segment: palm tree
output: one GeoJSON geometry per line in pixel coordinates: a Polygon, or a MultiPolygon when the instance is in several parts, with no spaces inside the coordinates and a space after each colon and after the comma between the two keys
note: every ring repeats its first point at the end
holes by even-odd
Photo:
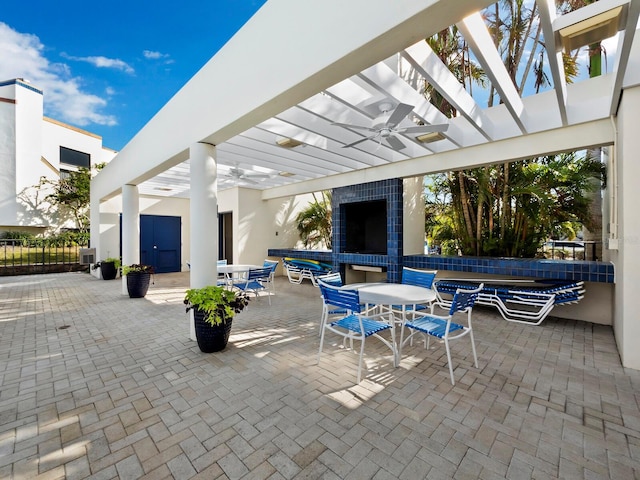
{"type": "MultiPolygon", "coordinates": [[[[544,211],[551,210],[547,203],[557,200],[545,194],[541,189],[554,189],[553,184],[541,182],[546,178],[554,178],[548,171],[544,178],[533,174],[540,169],[535,166],[542,164],[545,170],[562,167],[562,162],[572,163],[575,159],[565,154],[556,162],[549,158],[503,164],[440,175],[445,179],[433,184],[435,188],[447,189],[451,207],[447,222],[431,221],[425,224],[429,232],[442,238],[455,234],[457,246],[464,254],[491,255],[532,256],[540,244],[550,232],[565,227],[538,227],[538,220],[554,225],[554,220],[548,215],[540,216],[532,206],[544,211]],[[439,224],[436,230],[432,224],[439,224]]],[[[537,91],[549,83],[544,71],[544,49],[536,3],[530,10],[524,0],[502,0],[483,12],[489,28],[515,86],[521,94],[525,88],[533,88],[537,91]],[[524,68],[518,69],[525,54],[527,59],[524,68]]],[[[450,28],[427,40],[436,53],[463,84],[473,83],[473,76],[464,72],[476,72],[483,81],[483,71],[465,66],[465,62],[471,62],[463,40],[459,39],[456,28],[450,28]]],[[[440,101],[440,97],[428,88],[424,90],[429,99],[447,115],[452,116],[456,113],[448,104],[440,101]]],[[[575,55],[566,57],[565,70],[568,83],[577,73],[575,55]]],[[[558,211],[559,218],[571,218],[578,217],[558,211]]],[[[490,107],[494,101],[494,91],[490,90],[488,103],[490,107]]],[[[426,211],[434,213],[433,205],[426,204],[426,211]]],[[[564,205],[570,210],[579,207],[575,205],[564,205]]],[[[587,222],[588,218],[581,214],[580,218],[587,222]]],[[[564,2],[559,2],[563,8],[567,8],[564,2]]],[[[563,219],[560,225],[568,225],[563,219]]]]}
{"type": "Polygon", "coordinates": [[[296,216],[297,227],[300,237],[306,247],[321,246],[331,249],[332,227],[331,217],[332,213],[331,206],[332,196],[331,191],[323,191],[319,200],[314,192],[313,196],[314,200],[303,210],[296,216]]]}
{"type": "Polygon", "coordinates": [[[470,214],[478,210],[478,204],[485,204],[483,216],[472,215],[472,220],[480,225],[480,243],[471,243],[465,233],[465,222],[460,206],[456,203],[460,197],[456,194],[458,175],[441,175],[428,186],[425,210],[429,216],[428,233],[437,242],[455,245],[463,254],[474,255],[533,257],[543,242],[551,237],[563,237],[577,223],[589,225],[591,220],[589,214],[589,194],[595,186],[591,180],[603,174],[603,165],[598,161],[571,153],[520,161],[511,164],[510,188],[506,202],[510,205],[511,222],[497,223],[494,218],[501,216],[504,191],[499,185],[502,180],[499,168],[477,169],[466,178],[474,181],[469,186],[470,214]],[[477,249],[478,244],[483,248],[477,249]]]}
{"type": "MultiPolygon", "coordinates": [[[[602,259],[602,242],[603,238],[602,219],[602,197],[600,188],[594,188],[592,195],[590,206],[590,215],[593,220],[590,224],[591,226],[583,230],[584,240],[595,242],[595,259],[602,259]]],[[[603,48],[600,41],[588,46],[589,56],[589,64],[588,69],[590,79],[602,75],[602,60],[603,48]]],[[[573,11],[592,3],[598,0],[568,0],[563,3],[563,11],[573,11]]],[[[593,158],[599,160],[602,154],[601,147],[596,147],[588,150],[588,155],[593,158]]],[[[594,186],[598,186],[603,182],[599,177],[593,180],[594,186]]]]}

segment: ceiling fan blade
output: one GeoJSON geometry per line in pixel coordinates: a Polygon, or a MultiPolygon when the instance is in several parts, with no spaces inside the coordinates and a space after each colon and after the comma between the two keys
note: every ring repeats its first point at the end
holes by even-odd
{"type": "Polygon", "coordinates": [[[397,125],[413,110],[414,106],[402,103],[400,103],[393,112],[390,116],[386,123],[386,126],[393,126],[397,125]]]}
{"type": "Polygon", "coordinates": [[[260,173],[246,172],[240,177],[243,178],[250,178],[254,179],[259,178],[269,178],[272,176],[264,173],[260,173]]]}
{"type": "Polygon", "coordinates": [[[376,132],[378,130],[373,128],[364,126],[348,124],[344,123],[333,122],[331,125],[340,126],[346,128],[358,129],[370,131],[372,132],[376,132]]]}
{"type": "Polygon", "coordinates": [[[400,133],[405,133],[412,134],[434,132],[443,132],[447,131],[449,124],[438,124],[436,125],[426,125],[404,128],[398,129],[397,132],[400,133]]]}
{"type": "Polygon", "coordinates": [[[352,147],[367,140],[372,139],[378,136],[377,133],[376,134],[371,136],[365,137],[357,141],[347,145],[345,145],[341,148],[347,148],[352,147]]]}
{"type": "Polygon", "coordinates": [[[255,181],[250,178],[245,177],[247,176],[243,176],[238,178],[238,181],[243,182],[245,182],[251,184],[257,184],[259,183],[255,181]]]}
{"type": "Polygon", "coordinates": [[[398,151],[403,149],[407,146],[400,140],[396,137],[394,136],[390,136],[386,138],[387,143],[391,146],[391,148],[398,151]]]}

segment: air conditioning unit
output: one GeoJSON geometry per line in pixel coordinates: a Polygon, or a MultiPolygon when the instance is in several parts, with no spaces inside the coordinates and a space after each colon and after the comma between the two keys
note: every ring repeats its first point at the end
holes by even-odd
{"type": "Polygon", "coordinates": [[[80,257],[79,264],[87,265],[96,263],[96,248],[81,248],[79,253],[80,257]]]}

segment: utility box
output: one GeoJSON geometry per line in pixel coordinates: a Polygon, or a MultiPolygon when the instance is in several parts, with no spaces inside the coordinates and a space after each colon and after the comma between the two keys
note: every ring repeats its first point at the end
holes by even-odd
{"type": "Polygon", "coordinates": [[[79,254],[80,260],[79,258],[79,263],[83,265],[87,265],[96,263],[96,248],[81,248],[79,254]]]}

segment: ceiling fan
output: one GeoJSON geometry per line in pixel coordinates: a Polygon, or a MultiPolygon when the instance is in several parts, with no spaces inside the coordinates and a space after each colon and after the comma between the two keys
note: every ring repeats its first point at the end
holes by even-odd
{"type": "Polygon", "coordinates": [[[378,139],[380,143],[385,140],[390,147],[395,150],[400,150],[407,147],[401,140],[396,137],[397,134],[422,134],[430,132],[445,132],[448,128],[448,124],[428,125],[417,125],[413,127],[401,127],[400,124],[413,110],[414,106],[402,103],[399,103],[395,109],[391,110],[394,105],[390,102],[380,103],[379,107],[381,114],[375,118],[372,127],[340,123],[335,122],[331,124],[347,128],[366,130],[372,134],[342,147],[343,148],[352,147],[367,140],[374,139],[378,139]]]}
{"type": "Polygon", "coordinates": [[[242,169],[237,166],[229,167],[227,171],[221,172],[221,176],[226,179],[249,183],[252,184],[259,184],[255,179],[267,178],[271,178],[271,175],[250,170],[246,169],[242,169]]]}

